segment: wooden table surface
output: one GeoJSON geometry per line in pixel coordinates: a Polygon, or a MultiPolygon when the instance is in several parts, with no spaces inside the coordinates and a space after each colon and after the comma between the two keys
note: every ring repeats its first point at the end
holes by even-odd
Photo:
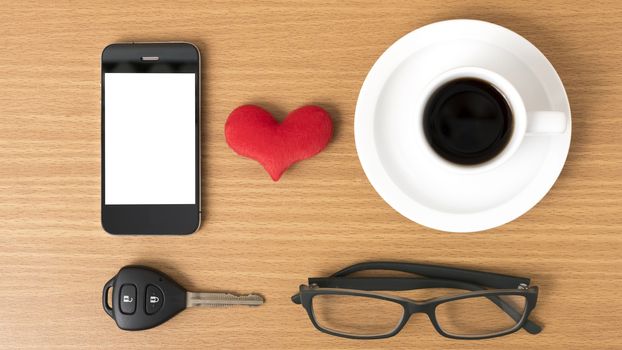
{"type": "Polygon", "coordinates": [[[622,232],[622,69],[622,4],[618,1],[378,1],[356,2],[332,1],[216,1],[200,4],[165,1],[135,2],[15,2],[3,0],[0,15],[0,348],[67,348],[352,349],[376,348],[399,349],[547,349],[622,348],[622,232]],[[516,31],[536,45],[552,62],[565,84],[573,113],[573,138],[566,166],[552,190],[536,207],[512,223],[477,234],[449,234],[427,229],[400,216],[375,193],[359,165],[353,138],[354,107],[361,84],[376,58],[399,37],[424,24],[452,18],[473,18],[491,21],[516,31]],[[107,235],[100,226],[100,52],[109,42],[185,40],[196,43],[203,53],[203,201],[206,211],[200,231],[184,237],[136,237],[107,235]],[[308,277],[328,274],[350,264],[370,260],[396,260],[438,264],[528,276],[542,289],[533,317],[545,327],[537,337],[521,331],[510,336],[482,341],[455,341],[439,336],[425,317],[414,317],[398,337],[379,341],[356,341],[327,336],[315,330],[300,306],[292,304],[289,298],[308,277]],[[101,288],[123,265],[143,263],[163,270],[191,290],[255,291],[266,297],[266,305],[253,309],[187,310],[160,327],[144,332],[121,332],[101,308],[101,288]],[[313,102],[328,109],[337,127],[333,141],[324,152],[291,168],[277,184],[254,162],[237,156],[225,144],[223,129],[228,112],[243,103],[258,103],[282,118],[290,109],[313,102]]]}

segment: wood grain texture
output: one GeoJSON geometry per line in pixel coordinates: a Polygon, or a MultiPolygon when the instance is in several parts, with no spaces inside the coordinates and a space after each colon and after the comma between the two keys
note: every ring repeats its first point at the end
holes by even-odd
{"type": "Polygon", "coordinates": [[[162,1],[4,2],[0,14],[0,348],[72,349],[110,348],[311,349],[508,349],[531,348],[550,349],[621,349],[622,229],[622,69],[622,4],[618,1],[333,1],[214,1],[203,3],[162,1]],[[422,25],[450,18],[476,18],[494,22],[518,32],[540,48],[556,68],[566,86],[573,113],[573,141],[565,169],[550,193],[531,211],[504,227],[476,234],[445,234],[410,222],[391,209],[373,190],[360,167],[353,140],[353,113],[360,86],[374,61],[394,40],[422,25]],[[196,43],[203,53],[203,198],[206,212],[201,230],[189,237],[113,237],[100,228],[100,153],[99,56],[107,43],[129,41],[187,40],[196,43]],[[327,274],[352,263],[378,259],[433,263],[529,276],[542,290],[533,316],[546,327],[537,337],[524,332],[486,341],[454,341],[438,336],[425,317],[415,317],[396,338],[379,341],[354,341],[322,335],[313,328],[303,310],[288,299],[309,276],[327,274]],[[161,269],[192,290],[258,291],[268,300],[262,308],[229,310],[188,310],[156,329],[133,333],[120,331],[100,307],[101,287],[123,264],[144,263],[161,269]],[[229,112],[242,103],[258,103],[280,117],[301,104],[316,103],[328,109],[337,125],[334,140],[323,153],[290,169],[277,184],[257,164],[234,155],[224,141],[223,126],[229,112]]]}

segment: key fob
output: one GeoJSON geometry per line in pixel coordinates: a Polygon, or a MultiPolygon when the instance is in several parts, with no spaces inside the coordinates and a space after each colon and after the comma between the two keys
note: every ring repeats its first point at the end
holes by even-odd
{"type": "Polygon", "coordinates": [[[186,290],[170,278],[162,273],[144,266],[125,266],[114,277],[105,284],[102,297],[103,307],[107,314],[114,319],[119,328],[126,330],[142,330],[154,327],[168,320],[186,308],[186,290]],[[108,302],[108,294],[112,287],[112,306],[108,302]]]}

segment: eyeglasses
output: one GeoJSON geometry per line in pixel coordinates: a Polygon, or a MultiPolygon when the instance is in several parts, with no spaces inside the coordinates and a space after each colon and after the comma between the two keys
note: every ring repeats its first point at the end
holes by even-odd
{"type": "Polygon", "coordinates": [[[538,287],[529,287],[530,280],[526,278],[447,267],[405,263],[371,262],[350,266],[326,278],[309,278],[309,286],[301,285],[299,293],[292,297],[292,302],[303,305],[315,327],[322,332],[341,337],[359,339],[374,339],[391,337],[399,333],[413,314],[425,312],[438,333],[448,338],[461,339],[481,339],[502,336],[515,332],[522,328],[532,334],[538,334],[542,328],[528,319],[530,312],[535,308],[538,292],[538,287]],[[379,293],[374,291],[400,291],[438,288],[464,291],[458,294],[419,301],[397,296],[379,293]],[[370,270],[390,270],[416,274],[422,277],[346,277],[352,273],[370,270]]]}

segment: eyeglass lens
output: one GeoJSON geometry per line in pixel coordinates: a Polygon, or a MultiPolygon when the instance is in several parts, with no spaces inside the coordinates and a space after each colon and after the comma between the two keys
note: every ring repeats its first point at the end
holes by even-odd
{"type": "Polygon", "coordinates": [[[313,297],[312,302],[312,309],[316,323],[322,328],[336,333],[357,336],[375,336],[384,335],[392,332],[400,323],[404,316],[404,309],[400,304],[390,301],[362,296],[342,295],[320,294],[313,297]]]}
{"type": "Polygon", "coordinates": [[[526,299],[523,295],[495,295],[486,297],[482,296],[455,300],[438,305],[435,312],[437,323],[444,332],[452,335],[461,336],[483,336],[497,333],[507,331],[515,327],[521,319],[525,311],[526,299]],[[507,312],[497,304],[501,301],[506,308],[510,307],[514,312],[507,312]]]}

